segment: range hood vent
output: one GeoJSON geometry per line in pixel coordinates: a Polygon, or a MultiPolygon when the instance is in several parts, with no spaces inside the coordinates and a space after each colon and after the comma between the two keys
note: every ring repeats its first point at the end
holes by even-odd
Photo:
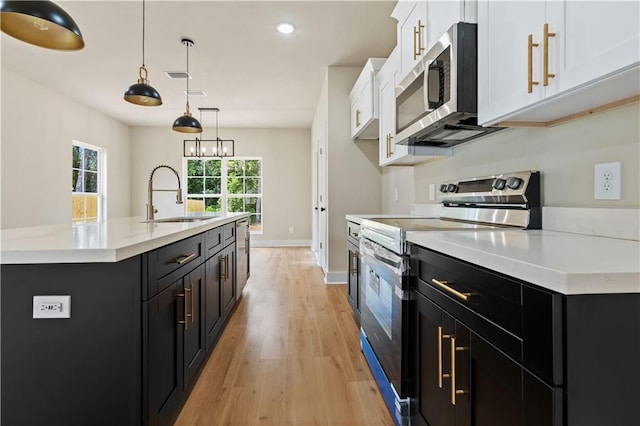
{"type": "Polygon", "coordinates": [[[417,146],[450,147],[484,136],[503,129],[499,127],[482,127],[477,124],[477,116],[473,113],[465,113],[460,112],[453,113],[428,127],[399,142],[400,145],[417,146]]]}

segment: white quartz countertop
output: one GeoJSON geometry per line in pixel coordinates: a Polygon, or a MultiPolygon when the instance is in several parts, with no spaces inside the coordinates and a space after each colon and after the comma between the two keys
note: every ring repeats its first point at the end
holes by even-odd
{"type": "Polygon", "coordinates": [[[564,294],[640,293],[640,241],[609,238],[542,230],[499,230],[497,231],[457,231],[426,232],[408,231],[405,236],[408,241],[433,250],[540,286],[564,294]]]}
{"type": "Polygon", "coordinates": [[[72,263],[117,262],[203,232],[248,216],[250,213],[229,213],[225,215],[195,222],[169,223],[145,222],[143,217],[120,218],[97,223],[65,224],[4,229],[0,231],[0,264],[72,263]]]}

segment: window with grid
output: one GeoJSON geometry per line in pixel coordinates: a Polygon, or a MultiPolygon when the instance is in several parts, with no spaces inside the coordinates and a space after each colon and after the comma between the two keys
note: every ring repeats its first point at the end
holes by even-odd
{"type": "Polygon", "coordinates": [[[74,141],[72,147],[72,222],[94,222],[101,219],[104,208],[104,180],[103,175],[104,169],[103,165],[104,161],[104,149],[74,141]]]}
{"type": "Polygon", "coordinates": [[[209,159],[185,159],[186,164],[187,194],[187,214],[204,214],[230,212],[250,212],[250,230],[254,233],[262,233],[262,158],[235,158],[209,159]]]}

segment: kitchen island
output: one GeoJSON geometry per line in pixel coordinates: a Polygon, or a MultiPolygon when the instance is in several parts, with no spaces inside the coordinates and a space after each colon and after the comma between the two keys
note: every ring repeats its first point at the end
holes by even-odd
{"type": "Polygon", "coordinates": [[[21,425],[125,425],[172,424],[208,355],[212,350],[236,303],[236,255],[235,224],[249,214],[237,213],[190,222],[146,222],[141,218],[126,218],[97,223],[46,226],[3,230],[1,252],[2,424],[21,425]]]}

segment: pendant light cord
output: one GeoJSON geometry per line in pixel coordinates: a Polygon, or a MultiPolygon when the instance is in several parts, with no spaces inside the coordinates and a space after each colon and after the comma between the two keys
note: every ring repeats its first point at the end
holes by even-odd
{"type": "Polygon", "coordinates": [[[186,55],[187,61],[187,93],[186,91],[187,97],[187,112],[189,112],[189,81],[190,77],[189,72],[189,44],[188,40],[185,44],[187,49],[186,55]]]}
{"type": "Polygon", "coordinates": [[[145,11],[146,13],[145,6],[145,0],[143,0],[143,15],[142,36],[142,67],[145,67],[145,11]]]}

